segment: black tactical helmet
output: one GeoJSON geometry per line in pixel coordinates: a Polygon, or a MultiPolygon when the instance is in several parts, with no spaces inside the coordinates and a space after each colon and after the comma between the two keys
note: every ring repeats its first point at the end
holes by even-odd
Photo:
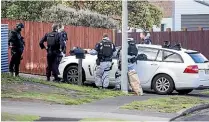
{"type": "Polygon", "coordinates": [[[17,23],[16,26],[18,29],[24,28],[24,24],[20,23],[17,23]]]}

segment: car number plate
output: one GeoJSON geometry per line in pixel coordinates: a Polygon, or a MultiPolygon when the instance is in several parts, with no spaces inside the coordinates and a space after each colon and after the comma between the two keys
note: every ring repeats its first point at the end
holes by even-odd
{"type": "Polygon", "coordinates": [[[209,75],[209,70],[205,70],[205,74],[209,75]]]}

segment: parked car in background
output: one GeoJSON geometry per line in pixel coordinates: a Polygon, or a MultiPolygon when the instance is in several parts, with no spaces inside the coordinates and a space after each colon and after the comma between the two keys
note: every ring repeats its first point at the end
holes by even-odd
{"type": "MultiPolygon", "coordinates": [[[[139,53],[137,64],[137,70],[139,78],[141,82],[142,88],[145,90],[154,90],[158,94],[170,94],[175,90],[181,94],[186,94],[190,93],[193,89],[200,88],[204,89],[209,87],[209,62],[207,58],[199,52],[197,51],[184,49],[182,48],[178,50],[176,49],[164,48],[160,45],[149,45],[139,44],[137,45],[139,53]],[[143,58],[139,57],[143,55],[143,58]]],[[[78,72],[77,68],[78,60],[73,56],[69,56],[62,59],[59,68],[60,73],[60,77],[64,78],[65,81],[69,83],[78,83],[78,72]]],[[[96,66],[96,58],[98,57],[92,55],[86,54],[86,57],[83,61],[83,80],[86,82],[94,82],[94,77],[96,66]]],[[[117,69],[117,60],[115,56],[113,59],[113,66],[110,72],[110,85],[114,85],[115,81],[115,73],[117,69]]]]}

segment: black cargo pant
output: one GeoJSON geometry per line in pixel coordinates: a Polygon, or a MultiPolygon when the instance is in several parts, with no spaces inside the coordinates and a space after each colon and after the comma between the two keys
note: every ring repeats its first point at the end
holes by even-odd
{"type": "Polygon", "coordinates": [[[9,68],[9,70],[11,73],[15,72],[15,76],[18,76],[19,74],[19,67],[21,59],[22,53],[17,51],[13,51],[12,49],[11,54],[11,58],[9,68]]]}
{"type": "Polygon", "coordinates": [[[56,53],[49,54],[48,52],[47,57],[47,62],[46,75],[48,80],[51,76],[51,72],[54,77],[56,81],[57,78],[58,79],[59,72],[58,67],[58,57],[56,53]]]}

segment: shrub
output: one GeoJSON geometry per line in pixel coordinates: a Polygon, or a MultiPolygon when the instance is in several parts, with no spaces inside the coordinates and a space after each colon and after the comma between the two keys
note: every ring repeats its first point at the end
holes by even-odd
{"type": "Polygon", "coordinates": [[[92,12],[88,10],[78,10],[78,11],[72,8],[66,7],[62,5],[56,5],[58,6],[53,6],[49,9],[44,9],[42,13],[42,18],[41,16],[40,21],[49,22],[60,22],[63,24],[68,25],[83,26],[101,28],[110,28],[110,29],[114,28],[118,28],[118,22],[111,18],[107,16],[99,14],[95,12],[92,12]]]}

